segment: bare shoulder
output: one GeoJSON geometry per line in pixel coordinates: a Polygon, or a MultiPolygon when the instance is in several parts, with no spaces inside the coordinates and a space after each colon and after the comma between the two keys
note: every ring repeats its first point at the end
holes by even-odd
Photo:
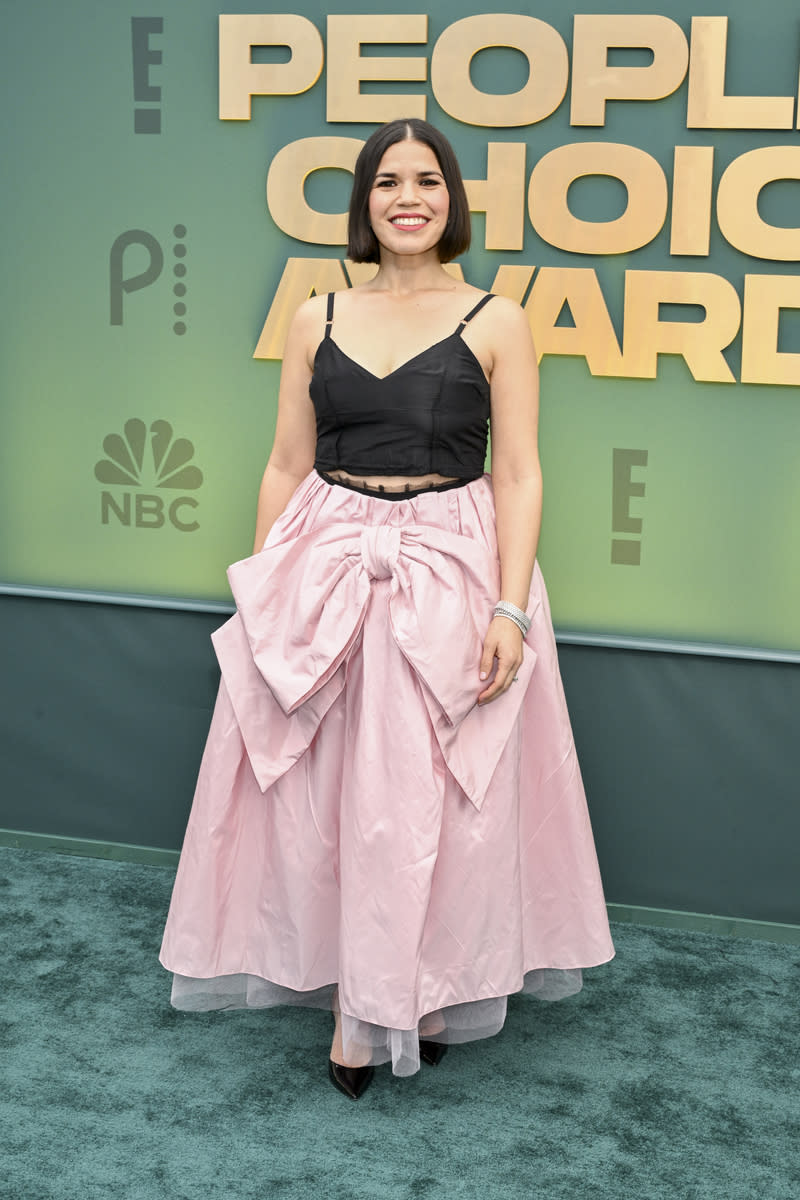
{"type": "Polygon", "coordinates": [[[504,364],[520,366],[535,357],[531,330],[528,316],[517,302],[501,295],[495,294],[493,300],[485,306],[487,342],[493,369],[504,364]]]}
{"type": "Polygon", "coordinates": [[[327,304],[327,294],[314,295],[300,304],[296,311],[291,325],[301,332],[312,332],[325,324],[327,304]]]}
{"type": "Polygon", "coordinates": [[[326,317],[327,299],[326,294],[312,296],[300,304],[296,310],[289,327],[287,338],[287,350],[290,354],[293,352],[301,355],[311,362],[324,333],[326,317]]]}
{"type": "Polygon", "coordinates": [[[486,306],[487,320],[497,334],[512,338],[519,337],[525,334],[530,335],[530,326],[525,312],[517,302],[499,294],[494,294],[491,303],[486,306]]]}

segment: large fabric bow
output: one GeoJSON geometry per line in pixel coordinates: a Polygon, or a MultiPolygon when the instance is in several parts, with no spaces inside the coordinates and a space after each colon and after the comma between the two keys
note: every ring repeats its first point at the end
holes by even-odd
{"type": "Polygon", "coordinates": [[[429,526],[368,526],[339,522],[272,546],[231,566],[228,575],[238,613],[212,636],[224,679],[256,779],[263,792],[304,753],[328,710],[344,687],[347,660],[357,651],[374,581],[390,579],[388,606],[393,640],[420,682],[434,732],[448,768],[476,808],[480,809],[497,762],[510,736],[535,663],[536,655],[527,645],[516,683],[492,705],[477,707],[479,661],[498,586],[498,567],[490,553],[474,540],[429,526]]]}

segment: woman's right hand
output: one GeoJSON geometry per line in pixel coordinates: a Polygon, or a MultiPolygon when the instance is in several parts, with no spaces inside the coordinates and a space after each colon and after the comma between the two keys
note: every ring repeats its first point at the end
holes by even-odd
{"type": "Polygon", "coordinates": [[[506,692],[515,680],[516,674],[523,661],[523,636],[521,630],[508,618],[496,615],[491,622],[484,642],[480,665],[480,677],[482,681],[488,678],[496,661],[497,665],[495,674],[491,683],[478,697],[478,704],[483,705],[491,702],[506,692]]]}

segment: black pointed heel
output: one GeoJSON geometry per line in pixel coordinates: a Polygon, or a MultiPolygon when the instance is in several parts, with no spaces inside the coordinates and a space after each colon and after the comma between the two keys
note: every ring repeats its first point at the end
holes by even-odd
{"type": "Polygon", "coordinates": [[[437,1042],[430,1040],[420,1040],[419,1047],[420,1058],[429,1065],[434,1066],[439,1064],[447,1051],[447,1044],[437,1042]]]}
{"type": "Polygon", "coordinates": [[[340,1065],[328,1060],[329,1077],[334,1086],[349,1098],[355,1101],[366,1091],[374,1076],[374,1067],[370,1066],[353,1068],[340,1065]]]}

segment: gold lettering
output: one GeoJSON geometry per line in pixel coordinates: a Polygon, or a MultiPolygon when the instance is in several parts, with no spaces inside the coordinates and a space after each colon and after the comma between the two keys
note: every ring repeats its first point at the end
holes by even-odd
{"type": "Polygon", "coordinates": [[[619,373],[629,378],[655,379],[659,352],[682,355],[695,381],[734,383],[735,378],[722,353],[738,334],[741,318],[741,307],[737,291],[725,278],[709,273],[654,271],[627,271],[625,286],[625,316],[623,370],[619,373]],[[659,307],[663,303],[696,304],[704,308],[706,316],[699,322],[661,321],[659,307]]]}
{"type": "Polygon", "coordinates": [[[687,108],[687,128],[720,129],[792,129],[794,114],[794,96],[726,96],[725,89],[728,25],[728,16],[694,17],[691,25],[691,52],[689,70],[687,108]]]}
{"type": "Polygon", "coordinates": [[[618,375],[622,373],[619,344],[594,270],[583,268],[544,268],[539,270],[525,308],[528,314],[534,340],[540,360],[546,354],[577,356],[585,357],[592,375],[618,375]],[[566,302],[574,322],[574,327],[557,326],[557,321],[566,302]]]}
{"type": "Polygon", "coordinates": [[[670,254],[704,256],[709,255],[712,199],[714,146],[675,146],[674,153],[670,254]]]}
{"type": "Polygon", "coordinates": [[[800,228],[785,228],[773,226],[763,221],[758,211],[758,199],[761,191],[768,183],[782,179],[800,180],[800,146],[770,146],[752,150],[733,160],[720,178],[717,196],[717,216],[721,231],[728,242],[749,256],[780,261],[795,261],[800,259],[800,228]]]}
{"type": "Polygon", "coordinates": [[[321,213],[311,208],[305,199],[304,188],[306,179],[315,170],[335,168],[352,172],[363,142],[355,138],[321,136],[302,139],[289,143],[276,153],[270,165],[267,177],[266,192],[268,207],[274,221],[283,232],[299,240],[322,245],[344,245],[347,241],[347,213],[321,213]]]}
{"type": "MultiPolygon", "coordinates": [[[[624,354],[621,349],[594,269],[541,267],[505,263],[498,268],[491,290],[521,304],[533,279],[525,306],[540,361],[546,354],[585,358],[592,376],[656,379],[659,353],[682,355],[695,381],[736,382],[722,352],[738,334],[742,309],[734,287],[721,276],[701,272],[626,271],[624,310],[624,354]],[[706,313],[700,322],[661,320],[660,304],[698,304],[706,313]],[[556,324],[566,305],[572,318],[573,326],[556,324]]],[[[745,296],[742,350],[742,381],[746,383],[800,385],[800,354],[777,351],[781,311],[800,308],[800,276],[745,276],[745,296]]],[[[377,266],[327,258],[288,258],[253,355],[254,359],[282,359],[289,324],[298,306],[310,296],[365,283],[374,275],[377,266]]],[[[463,280],[461,264],[451,262],[444,267],[453,278],[463,280]]]]}
{"type": "Polygon", "coordinates": [[[515,301],[521,305],[523,302],[536,269],[535,267],[518,264],[502,264],[497,271],[491,289],[493,293],[504,296],[515,301]]]}
{"type": "Polygon", "coordinates": [[[745,275],[741,378],[743,383],[800,386],[800,353],[778,352],[780,313],[786,309],[800,309],[800,277],[793,275],[779,276],[745,275]]]}
{"type": "Polygon", "coordinates": [[[654,158],[638,148],[617,143],[575,143],[557,147],[541,158],[532,172],[529,185],[529,213],[535,229],[543,239],[553,246],[576,253],[605,255],[630,252],[651,242],[665,223],[668,202],[667,183],[663,170],[654,158]],[[628,199],[625,212],[613,221],[587,222],[574,217],[568,208],[567,195],[570,185],[579,178],[592,175],[610,176],[621,180],[627,189],[628,199]]]}
{"type": "Polygon", "coordinates": [[[656,100],[668,96],[678,88],[685,77],[689,61],[689,47],[684,33],[677,23],[663,15],[575,15],[574,23],[571,111],[570,122],[572,126],[603,126],[605,122],[605,105],[608,100],[656,100]],[[642,67],[608,66],[608,50],[620,47],[650,49],[654,55],[652,64],[642,67]]]}
{"type": "Polygon", "coordinates": [[[485,180],[466,180],[465,185],[471,211],[482,211],[486,213],[485,230],[485,250],[519,250],[523,249],[526,148],[526,143],[489,142],[487,153],[487,176],[485,180]]]}
{"type": "Polygon", "coordinates": [[[360,81],[425,81],[427,77],[427,59],[423,57],[361,57],[361,45],[372,43],[425,43],[427,39],[427,16],[423,14],[373,14],[329,15],[327,22],[327,121],[378,123],[404,117],[425,118],[427,97],[423,94],[361,94],[360,81]]]}
{"type": "Polygon", "coordinates": [[[256,95],[280,95],[299,94],[312,88],[321,74],[324,60],[324,50],[320,33],[310,19],[294,14],[220,14],[219,19],[219,118],[225,120],[249,120],[251,116],[251,96],[256,95]],[[287,64],[259,64],[251,62],[251,47],[263,45],[288,46],[292,56],[287,64]]]}
{"type": "Polygon", "coordinates": [[[338,259],[314,258],[289,258],[276,291],[255,350],[253,355],[254,359],[282,359],[290,323],[299,305],[311,296],[344,289],[348,284],[342,264],[338,259]]]}
{"type": "Polygon", "coordinates": [[[534,17],[520,14],[491,12],[462,18],[447,27],[436,42],[431,59],[431,86],[438,104],[451,116],[464,123],[486,127],[516,127],[537,123],[552,114],[561,103],[566,93],[569,69],[568,52],[563,40],[553,27],[534,17]],[[470,64],[477,52],[490,47],[512,47],[522,52],[528,60],[529,76],[526,85],[515,94],[488,94],[476,89],[470,77],[470,64]]]}

